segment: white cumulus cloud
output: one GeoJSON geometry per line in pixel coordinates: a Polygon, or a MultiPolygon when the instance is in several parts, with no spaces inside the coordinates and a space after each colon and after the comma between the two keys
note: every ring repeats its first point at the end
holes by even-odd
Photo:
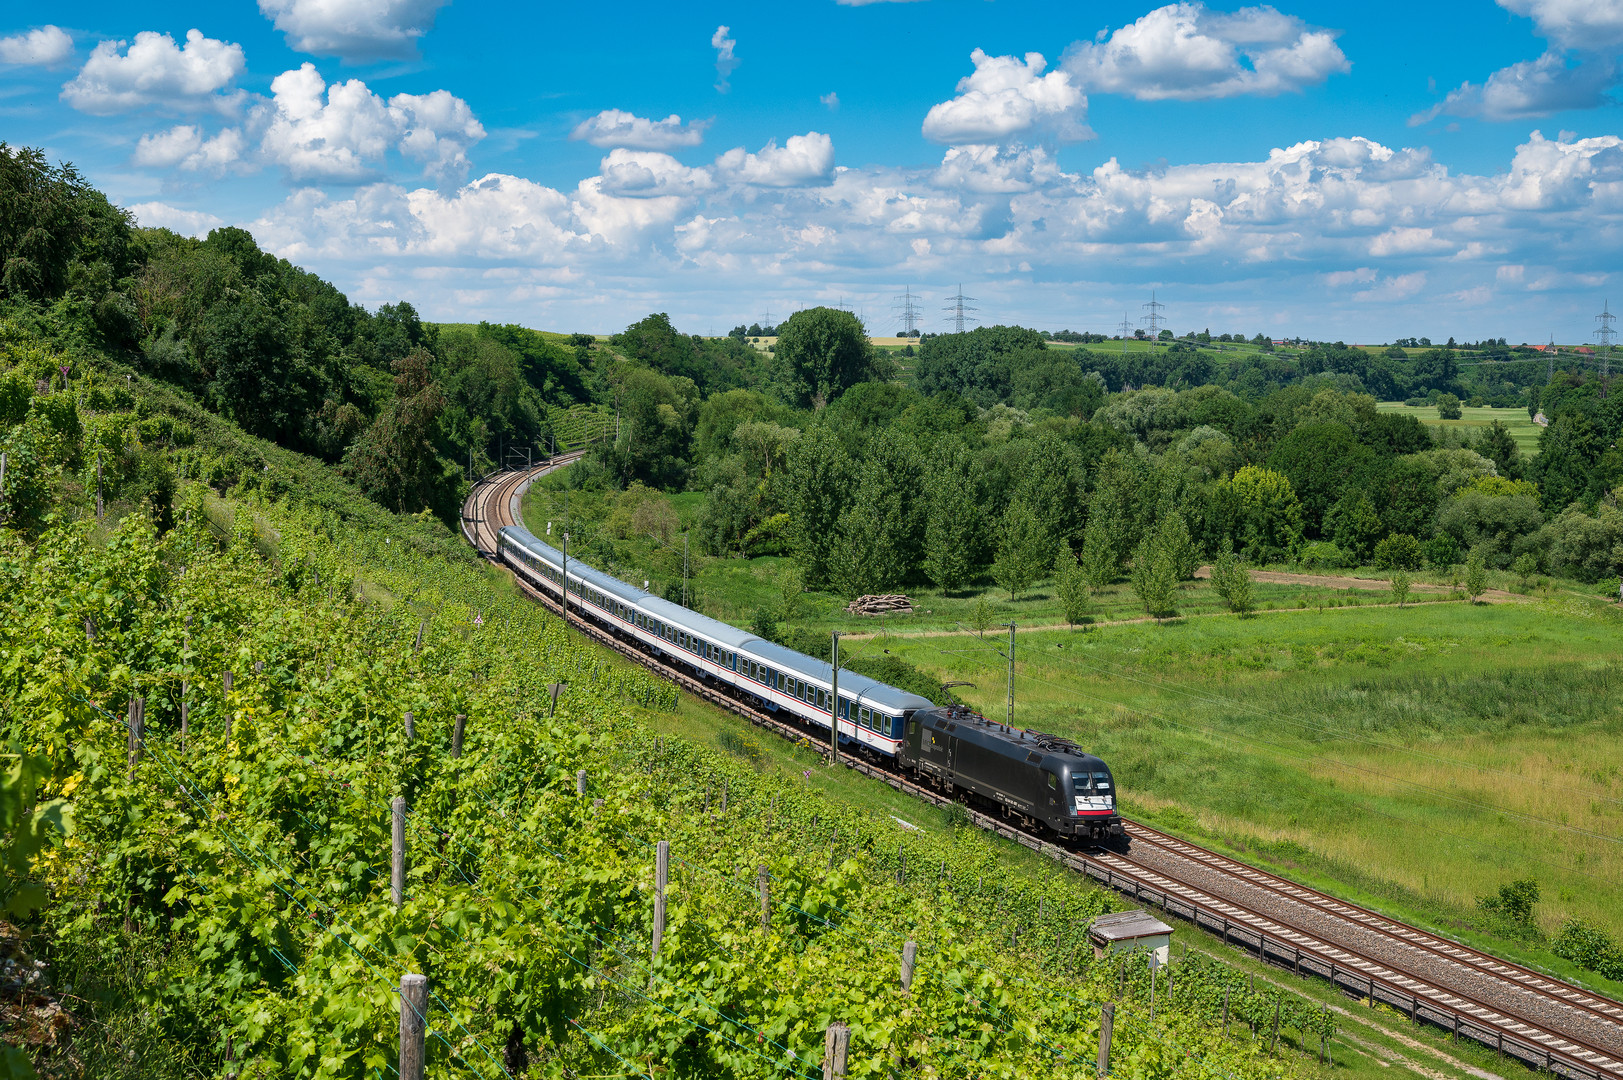
{"type": "Polygon", "coordinates": [[[790,136],[781,148],[772,139],[758,153],[748,153],[741,147],[731,149],[716,159],[716,171],[728,180],[745,184],[766,187],[796,187],[825,183],[831,175],[834,167],[834,152],[832,140],[828,135],[809,131],[806,135],[790,136]]]}
{"type": "Polygon", "coordinates": [[[72,37],[57,26],[47,25],[25,33],[0,38],[0,63],[16,65],[55,66],[71,57],[73,50],[72,37]]]}
{"type": "Polygon", "coordinates": [[[600,164],[601,191],[618,196],[639,197],[674,195],[689,195],[712,188],[715,182],[708,170],[689,168],[670,155],[649,151],[635,151],[616,147],[600,164]]]}
{"type": "Polygon", "coordinates": [[[227,129],[209,138],[205,138],[200,128],[190,125],[178,125],[167,131],[141,136],[133,156],[134,165],[151,168],[177,168],[188,171],[206,171],[219,174],[242,162],[247,143],[239,129],[227,129]]]}
{"type": "Polygon", "coordinates": [[[620,147],[637,150],[666,151],[673,149],[700,145],[711,120],[697,120],[684,125],[679,115],[673,114],[661,121],[639,117],[628,111],[617,109],[607,109],[579,123],[570,134],[570,139],[584,141],[601,148],[620,147]]]}
{"type": "Polygon", "coordinates": [[[297,69],[284,72],[271,82],[272,100],[255,110],[254,124],[263,130],[260,146],[262,158],[284,167],[294,180],[362,181],[376,174],[389,148],[423,163],[427,174],[444,177],[467,172],[467,150],[486,133],[466,103],[443,89],[424,95],[400,94],[386,101],[357,79],[328,86],[311,63],[297,69]]]}
{"type": "Polygon", "coordinates": [[[722,93],[727,93],[730,89],[729,77],[741,62],[735,55],[736,41],[729,36],[729,27],[721,24],[711,36],[711,45],[716,51],[715,65],[718,78],[715,88],[722,93]]]}
{"type": "Polygon", "coordinates": [[[978,193],[1010,193],[1030,190],[1058,179],[1059,169],[1050,154],[1041,147],[1002,147],[995,145],[972,144],[948,148],[933,178],[934,185],[946,190],[961,189],[978,193]]]}
{"type": "Polygon", "coordinates": [[[233,111],[247,95],[230,87],[246,66],[241,45],[208,38],[195,28],[187,32],[185,45],[178,45],[170,35],[151,31],[140,32],[125,52],[126,41],[104,41],[97,45],[79,74],[62,88],[61,98],[74,108],[90,114],[107,115],[150,107],[170,111],[233,111]]]}
{"type": "Polygon", "coordinates": [[[148,228],[167,228],[184,235],[204,237],[211,230],[224,224],[223,220],[215,215],[202,211],[184,209],[160,202],[144,202],[129,207],[140,226],[148,228]]]}
{"type": "Polygon", "coordinates": [[[820,102],[831,111],[838,111],[840,105],[840,101],[837,92],[832,91],[819,97],[820,102]]]}
{"type": "Polygon", "coordinates": [[[1350,71],[1350,64],[1336,42],[1336,32],[1313,28],[1299,18],[1283,14],[1270,6],[1243,8],[1233,13],[1212,12],[1199,2],[1164,5],[1095,42],[1079,42],[1068,49],[1061,63],[1083,90],[1127,95],[1143,100],[1196,100],[1249,95],[1275,95],[1324,82],[1330,75],[1350,71]]]}
{"type": "Polygon", "coordinates": [[[1087,101],[1080,89],[1063,70],[1043,74],[1047,64],[1041,53],[1029,52],[1024,57],[990,56],[977,47],[970,55],[975,71],[958,82],[956,98],[932,106],[921,127],[925,137],[940,143],[998,143],[1021,137],[1049,134],[1063,140],[1079,140],[1093,136],[1085,122],[1087,101]]]}
{"type": "Polygon", "coordinates": [[[1532,19],[1539,34],[1567,48],[1589,50],[1599,50],[1623,45],[1623,3],[1618,0],[1497,0],[1501,7],[1532,19]]]}
{"type": "Polygon", "coordinates": [[[1608,90],[1616,83],[1619,71],[1616,50],[1623,45],[1623,0],[1497,0],[1502,8],[1532,18],[1536,31],[1553,45],[1536,59],[1518,62],[1491,73],[1481,85],[1465,82],[1447,94],[1442,102],[1409,118],[1412,127],[1445,115],[1500,121],[1550,115],[1559,111],[1596,108],[1612,103],[1608,90]]]}
{"type": "Polygon", "coordinates": [[[286,37],[289,48],[314,55],[335,56],[347,60],[362,60],[416,55],[416,41],[431,29],[437,12],[448,0],[259,0],[259,9],[286,37]]]}
{"type": "Polygon", "coordinates": [[[1411,127],[1426,123],[1443,114],[1499,121],[1544,116],[1561,110],[1594,108],[1608,103],[1607,90],[1616,79],[1616,66],[1609,57],[1597,57],[1584,61],[1571,62],[1562,54],[1551,50],[1535,60],[1519,62],[1495,72],[1480,86],[1467,82],[1449,93],[1444,101],[1410,118],[1411,127]]]}

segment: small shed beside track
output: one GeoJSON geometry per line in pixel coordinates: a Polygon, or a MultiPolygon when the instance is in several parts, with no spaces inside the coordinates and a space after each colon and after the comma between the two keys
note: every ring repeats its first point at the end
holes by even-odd
{"type": "Polygon", "coordinates": [[[1089,926],[1088,935],[1094,947],[1095,957],[1100,958],[1108,954],[1141,950],[1148,952],[1153,966],[1164,966],[1170,959],[1170,940],[1173,929],[1141,909],[1097,916],[1089,926]]]}

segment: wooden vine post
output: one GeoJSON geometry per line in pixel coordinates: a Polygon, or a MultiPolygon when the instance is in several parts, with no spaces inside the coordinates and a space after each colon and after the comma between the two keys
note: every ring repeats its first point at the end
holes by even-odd
{"type": "Polygon", "coordinates": [[[849,1027],[842,1022],[836,1021],[829,1025],[825,1035],[825,1051],[823,1061],[823,1080],[834,1080],[838,1077],[846,1076],[850,1034],[849,1027]]]}
{"type": "Polygon", "coordinates": [[[415,720],[413,711],[408,711],[404,713],[404,734],[405,738],[408,743],[413,742],[415,737],[415,720]]]}
{"type": "Polygon", "coordinates": [[[128,766],[130,778],[134,778],[136,768],[139,762],[144,742],[144,698],[135,697],[130,699],[128,707],[128,766]]]}
{"type": "Polygon", "coordinates": [[[402,796],[396,796],[391,802],[391,900],[395,909],[401,907],[405,898],[406,856],[405,828],[406,808],[406,799],[402,796]]]}
{"type": "Polygon", "coordinates": [[[666,918],[666,891],[668,884],[670,846],[668,841],[662,840],[657,843],[656,859],[654,905],[654,920],[652,934],[652,958],[657,959],[660,953],[666,918]]]}
{"type": "Polygon", "coordinates": [[[223,694],[222,698],[224,715],[224,735],[226,743],[229,744],[232,732],[232,715],[230,710],[229,701],[233,685],[233,676],[231,670],[225,670],[222,677],[223,694]]]}
{"type": "Polygon", "coordinates": [[[769,932],[771,920],[769,875],[768,868],[763,864],[758,867],[757,879],[761,911],[760,919],[762,932],[769,932]]]}
{"type": "Polygon", "coordinates": [[[576,775],[576,790],[578,796],[585,796],[587,789],[587,769],[579,769],[576,775]]]}
{"type": "Polygon", "coordinates": [[[1103,1077],[1109,1074],[1110,1051],[1113,1032],[1114,1002],[1105,1002],[1101,1008],[1101,1022],[1096,1069],[1097,1077],[1103,1077]]]}
{"type": "Polygon", "coordinates": [[[428,998],[427,979],[423,974],[408,973],[401,976],[400,997],[399,1080],[424,1080],[428,998]]]}
{"type": "Polygon", "coordinates": [[[183,639],[183,664],[185,669],[181,685],[180,716],[180,750],[184,753],[189,735],[189,691],[190,653],[189,632],[194,618],[188,614],[185,619],[186,630],[183,639]]]}
{"type": "Polygon", "coordinates": [[[455,718],[452,737],[451,757],[458,760],[461,756],[463,748],[467,718],[465,714],[457,714],[455,718]]]}
{"type": "Polygon", "coordinates": [[[904,992],[910,992],[911,986],[915,973],[918,945],[916,941],[909,939],[904,944],[901,961],[900,978],[901,985],[904,992]]]}

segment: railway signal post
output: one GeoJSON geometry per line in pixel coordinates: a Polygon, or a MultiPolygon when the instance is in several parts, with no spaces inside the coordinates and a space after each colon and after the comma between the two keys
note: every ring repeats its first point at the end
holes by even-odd
{"type": "Polygon", "coordinates": [[[838,682],[839,660],[839,631],[835,629],[832,633],[832,643],[831,658],[833,671],[831,681],[831,752],[830,765],[837,765],[839,756],[838,737],[838,726],[839,720],[838,709],[839,701],[838,682]]]}
{"type": "Polygon", "coordinates": [[[1014,700],[1015,644],[1016,625],[1012,620],[1009,626],[1009,667],[1006,712],[1006,727],[1012,727],[1012,716],[1014,700]]]}

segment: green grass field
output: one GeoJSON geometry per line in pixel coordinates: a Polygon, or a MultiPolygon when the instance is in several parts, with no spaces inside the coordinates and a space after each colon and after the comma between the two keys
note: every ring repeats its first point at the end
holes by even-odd
{"type": "Polygon", "coordinates": [[[1440,420],[1435,406],[1407,406],[1400,402],[1380,402],[1376,407],[1381,411],[1413,415],[1429,427],[1457,428],[1485,428],[1495,420],[1500,420],[1508,427],[1521,452],[1529,457],[1538,453],[1538,438],[1543,429],[1532,422],[1525,408],[1463,407],[1461,420],[1440,420]]]}
{"type": "MultiPolygon", "coordinates": [[[[1537,921],[1547,934],[1572,914],[1623,934],[1623,670],[1615,651],[1623,613],[1573,596],[1549,602],[1491,605],[1440,604],[1213,619],[1020,635],[1016,660],[1016,723],[1074,737],[1113,764],[1129,814],[1230,849],[1336,891],[1470,937],[1485,929],[1475,900],[1517,877],[1534,876],[1544,890],[1537,921]]],[[[883,647],[949,680],[969,682],[955,691],[987,712],[1002,715],[1008,683],[1002,639],[972,635],[888,638],[883,647]]],[[[1578,972],[1532,943],[1490,942],[1571,976],[1578,972]]]]}

